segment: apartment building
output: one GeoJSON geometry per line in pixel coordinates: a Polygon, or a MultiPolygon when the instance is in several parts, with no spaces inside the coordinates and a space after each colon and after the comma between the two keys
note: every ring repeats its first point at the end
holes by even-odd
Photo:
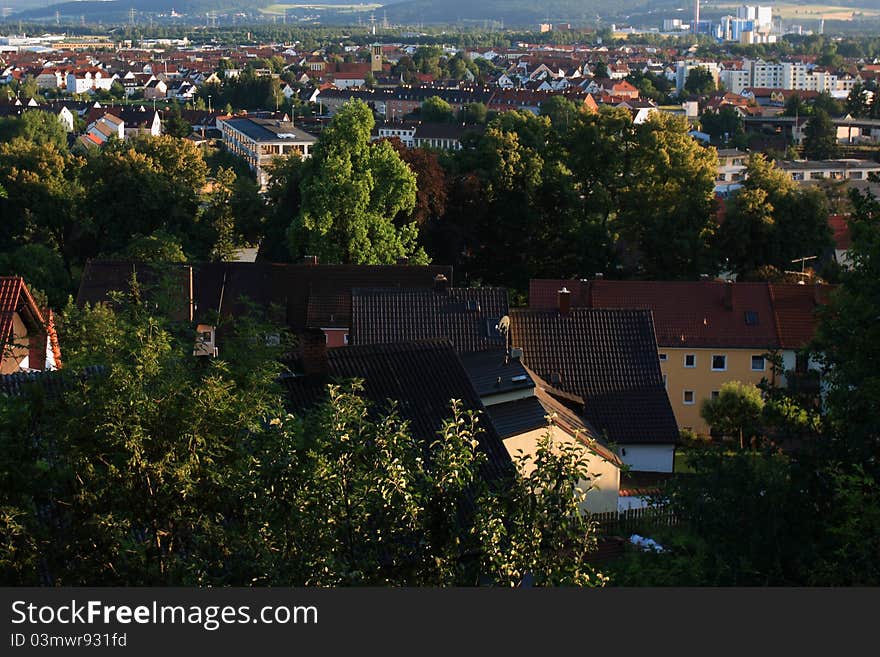
{"type": "Polygon", "coordinates": [[[264,167],[271,162],[273,158],[295,154],[305,158],[310,156],[310,150],[317,140],[314,136],[296,128],[292,122],[269,119],[242,117],[232,117],[223,119],[218,118],[217,122],[224,144],[229,151],[243,158],[255,173],[261,188],[265,189],[268,183],[268,176],[264,167]]]}

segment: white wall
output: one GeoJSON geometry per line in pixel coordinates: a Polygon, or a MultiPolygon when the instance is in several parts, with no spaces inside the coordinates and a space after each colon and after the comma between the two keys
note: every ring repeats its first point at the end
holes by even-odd
{"type": "Polygon", "coordinates": [[[618,453],[625,464],[629,465],[632,470],[652,472],[673,472],[674,444],[643,445],[619,444],[618,453]]]}
{"type": "MultiPolygon", "coordinates": [[[[590,471],[594,476],[590,482],[581,482],[582,487],[593,486],[587,493],[581,508],[593,513],[600,513],[616,511],[618,507],[618,498],[620,478],[620,469],[615,465],[594,454],[589,454],[589,461],[590,471]]],[[[503,441],[512,459],[516,462],[520,450],[525,454],[535,454],[537,442],[546,432],[545,427],[508,438],[503,441]]],[[[554,440],[571,444],[576,440],[557,427],[554,427],[553,434],[554,440]]],[[[535,468],[530,462],[523,471],[527,475],[535,468]]]]}

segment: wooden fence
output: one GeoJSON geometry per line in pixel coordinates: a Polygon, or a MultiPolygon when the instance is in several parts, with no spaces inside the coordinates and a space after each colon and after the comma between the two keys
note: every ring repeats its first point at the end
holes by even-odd
{"type": "Polygon", "coordinates": [[[648,530],[652,528],[673,526],[678,525],[678,520],[670,507],[647,507],[621,511],[592,514],[591,518],[598,524],[598,533],[603,536],[628,535],[648,530]]]}

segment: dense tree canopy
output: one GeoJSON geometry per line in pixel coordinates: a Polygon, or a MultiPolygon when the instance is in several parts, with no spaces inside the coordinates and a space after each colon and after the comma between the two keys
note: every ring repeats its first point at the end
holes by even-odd
{"type": "MultiPolygon", "coordinates": [[[[576,510],[585,493],[572,483],[590,478],[585,447],[558,447],[545,436],[522,479],[512,474],[491,483],[481,477],[477,417],[450,400],[449,418],[430,445],[415,440],[398,413],[370,414],[358,381],[330,385],[326,402],[310,412],[290,414],[280,380],[281,358],[290,345],[284,331],[263,321],[259,311],[225,324],[226,338],[219,358],[193,357],[191,327],[170,322],[140,299],[147,292],[136,285],[134,294],[114,305],[68,311],[61,324],[67,360],[63,387],[55,397],[34,386],[21,398],[0,397],[0,575],[6,584],[98,585],[226,585],[325,586],[356,585],[520,585],[528,575],[539,585],[603,585],[606,579],[585,558],[596,548],[593,524],[576,510]],[[264,340],[267,332],[282,336],[278,346],[264,340]],[[86,376],[77,376],[84,366],[100,366],[86,376]]],[[[156,296],[160,310],[171,299],[156,296]]]]}
{"type": "Polygon", "coordinates": [[[390,264],[405,256],[415,262],[427,262],[427,256],[418,243],[418,228],[414,222],[399,227],[394,224],[395,217],[412,211],[416,202],[416,177],[387,140],[372,144],[370,137],[374,122],[370,109],[361,101],[353,101],[339,110],[330,126],[323,132],[311,158],[305,162],[301,186],[302,204],[291,225],[288,235],[292,251],[296,255],[318,255],[323,262],[370,264],[390,264]]]}

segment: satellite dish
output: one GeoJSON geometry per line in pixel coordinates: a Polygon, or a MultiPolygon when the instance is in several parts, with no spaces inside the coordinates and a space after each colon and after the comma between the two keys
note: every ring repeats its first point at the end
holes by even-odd
{"type": "Polygon", "coordinates": [[[510,317],[506,315],[500,319],[497,326],[497,330],[504,336],[508,336],[510,325],[510,317]]]}

